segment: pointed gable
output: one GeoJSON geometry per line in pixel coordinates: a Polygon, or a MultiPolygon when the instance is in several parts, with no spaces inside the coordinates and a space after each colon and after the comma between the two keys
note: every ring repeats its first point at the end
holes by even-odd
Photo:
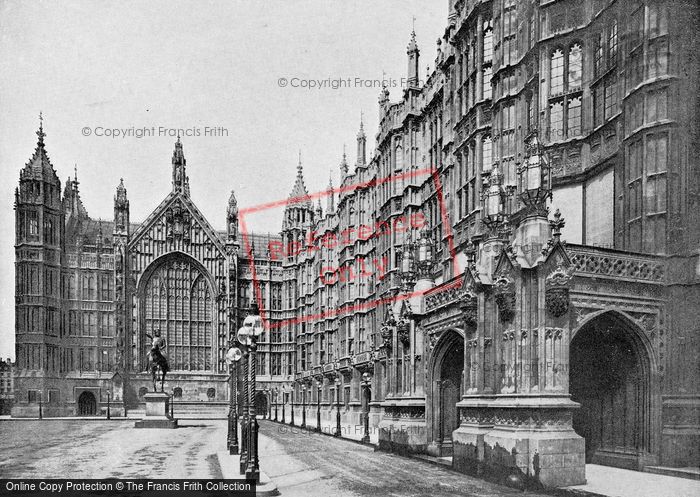
{"type": "Polygon", "coordinates": [[[36,133],[38,137],[37,145],[32,156],[20,173],[20,180],[27,180],[31,179],[44,181],[60,187],[60,182],[47,154],[45,147],[44,139],[46,135],[43,131],[43,119],[40,114],[40,125],[39,129],[36,133]]]}

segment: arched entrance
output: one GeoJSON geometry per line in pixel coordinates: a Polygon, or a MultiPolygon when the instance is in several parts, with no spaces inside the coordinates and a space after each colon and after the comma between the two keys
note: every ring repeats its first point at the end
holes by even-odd
{"type": "Polygon", "coordinates": [[[459,413],[456,405],[461,399],[462,378],[464,369],[464,340],[458,332],[452,330],[446,332],[437,343],[433,353],[431,372],[432,380],[431,384],[432,392],[430,404],[432,413],[431,429],[432,439],[431,445],[439,456],[452,456],[452,432],[459,427],[459,413]]]}
{"type": "Polygon", "coordinates": [[[651,393],[650,358],[639,331],[633,323],[616,313],[603,313],[582,326],[575,335],[570,346],[570,391],[572,399],[581,404],[581,408],[573,412],[573,424],[574,430],[586,440],[586,462],[641,470],[648,461],[651,450],[651,393]]]}
{"type": "Polygon", "coordinates": [[[97,404],[96,399],[93,393],[88,391],[83,391],[80,395],[78,399],[78,409],[79,415],[84,416],[92,416],[97,414],[97,404]]]}
{"type": "Polygon", "coordinates": [[[264,392],[259,392],[255,393],[254,404],[256,415],[262,416],[266,416],[268,412],[268,403],[267,398],[264,392]]]}

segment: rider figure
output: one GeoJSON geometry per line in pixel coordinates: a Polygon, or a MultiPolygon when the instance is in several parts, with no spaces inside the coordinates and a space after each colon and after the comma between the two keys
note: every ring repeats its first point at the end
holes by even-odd
{"type": "Polygon", "coordinates": [[[166,345],[165,339],[161,337],[161,333],[159,329],[156,329],[153,336],[147,333],[145,334],[148,338],[152,339],[152,343],[151,348],[146,357],[151,360],[154,364],[158,362],[157,360],[159,356],[165,358],[164,353],[163,355],[162,350],[166,345]]]}

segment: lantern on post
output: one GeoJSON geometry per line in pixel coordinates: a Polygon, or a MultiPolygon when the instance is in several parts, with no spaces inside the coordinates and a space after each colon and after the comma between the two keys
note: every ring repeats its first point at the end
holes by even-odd
{"type": "Polygon", "coordinates": [[[492,170],[483,181],[483,191],[482,195],[483,209],[483,222],[488,228],[495,227],[504,220],[504,206],[505,194],[502,184],[503,178],[497,163],[495,163],[492,170]]]}
{"type": "Polygon", "coordinates": [[[434,245],[428,228],[424,228],[421,232],[420,237],[417,243],[418,273],[421,278],[428,278],[432,271],[434,263],[434,245]]]}
{"type": "Polygon", "coordinates": [[[401,256],[401,270],[400,274],[402,285],[402,289],[407,292],[411,290],[416,280],[415,244],[409,240],[407,240],[399,251],[401,256]]]}
{"type": "Polygon", "coordinates": [[[536,129],[526,139],[526,159],[518,169],[519,183],[519,198],[527,208],[538,207],[543,207],[547,198],[551,198],[552,194],[551,185],[551,168],[545,152],[539,139],[536,129]]]}

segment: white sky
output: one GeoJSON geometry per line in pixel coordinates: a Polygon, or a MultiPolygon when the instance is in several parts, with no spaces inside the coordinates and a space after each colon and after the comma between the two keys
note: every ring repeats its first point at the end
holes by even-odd
{"type": "MultiPolygon", "coordinates": [[[[183,137],[192,198],[215,228],[222,228],[229,192],[234,189],[241,207],[287,198],[296,173],[297,153],[301,149],[307,187],[313,192],[326,188],[331,168],[336,186],[343,144],[347,142],[348,160],[353,165],[360,112],[364,111],[370,156],[377,127],[379,87],[357,87],[354,79],[381,80],[384,72],[390,80],[391,100],[399,100],[407,68],[406,49],[414,16],[421,57],[421,76],[434,67],[435,42],[446,26],[447,0],[359,0],[273,1],[249,0],[220,2],[0,2],[0,166],[4,180],[0,186],[0,319],[0,357],[14,357],[14,192],[21,169],[34,152],[39,110],[43,111],[47,151],[63,185],[77,163],[82,200],[92,218],[112,219],[114,190],[123,176],[130,201],[132,221],[142,221],[169,191],[174,137],[116,138],[94,136],[95,128],[198,128],[203,135],[205,126],[227,128],[229,137],[183,137]],[[306,89],[289,87],[303,79],[329,79],[352,79],[348,88],[306,89]],[[278,78],[288,78],[288,87],[279,87],[278,78]],[[82,136],[83,127],[92,128],[92,136],[82,136]]],[[[253,230],[278,232],[282,223],[279,211],[249,219],[253,230]]]]}

